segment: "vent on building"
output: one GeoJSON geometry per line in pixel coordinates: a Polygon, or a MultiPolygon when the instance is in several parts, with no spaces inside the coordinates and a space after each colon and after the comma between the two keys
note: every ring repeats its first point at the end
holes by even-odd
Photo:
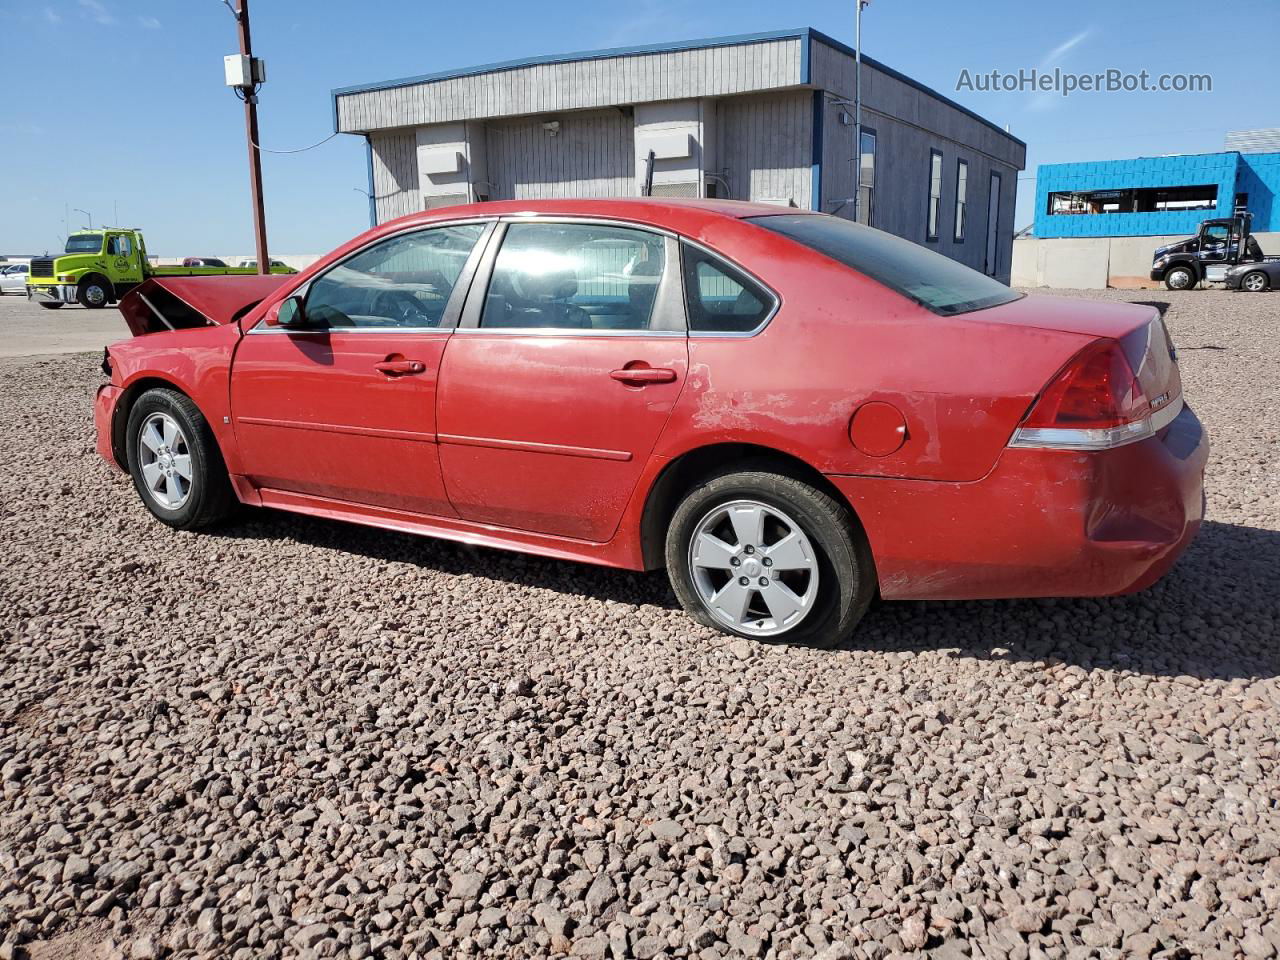
{"type": "Polygon", "coordinates": [[[670,198],[697,198],[701,196],[699,181],[653,183],[651,196],[670,198]]]}
{"type": "Polygon", "coordinates": [[[468,194],[445,194],[447,195],[429,196],[424,198],[424,209],[429,210],[456,205],[466,204],[470,202],[468,194]]]}

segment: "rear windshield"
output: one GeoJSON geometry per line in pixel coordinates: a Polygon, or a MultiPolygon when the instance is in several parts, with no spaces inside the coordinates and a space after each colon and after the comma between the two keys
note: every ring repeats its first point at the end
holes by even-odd
{"type": "Polygon", "coordinates": [[[1023,296],[996,280],[922,246],[888,233],[833,216],[808,214],[768,216],[749,218],[749,222],[797,241],[865,275],[937,314],[951,316],[999,305],[1018,299],[1023,296]]]}

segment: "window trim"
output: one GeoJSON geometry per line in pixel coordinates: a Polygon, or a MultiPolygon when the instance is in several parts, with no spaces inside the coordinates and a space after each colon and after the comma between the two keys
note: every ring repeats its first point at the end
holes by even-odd
{"type": "Polygon", "coordinates": [[[616,338],[687,337],[687,322],[680,271],[678,236],[670,230],[644,223],[589,216],[547,215],[528,214],[503,216],[490,236],[482,261],[478,266],[458,323],[453,329],[453,334],[505,336],[616,338]],[[601,226],[635,230],[664,238],[664,275],[654,302],[654,317],[664,313],[678,319],[679,327],[640,329],[609,329],[550,327],[485,327],[481,325],[483,310],[499,252],[510,225],[527,223],[601,226]]]}
{"type": "Polygon", "coordinates": [[[683,251],[686,247],[694,249],[747,278],[772,301],[771,306],[759,324],[749,331],[696,331],[691,328],[689,314],[689,290],[682,290],[683,301],[682,305],[685,315],[689,338],[703,339],[740,339],[754,337],[763,331],[778,313],[781,306],[781,297],[774,289],[760,279],[756,274],[730,259],[702,244],[685,237],[681,237],[680,274],[683,288],[684,270],[684,262],[683,251]]]}
{"type": "Polygon", "coordinates": [[[482,257],[487,250],[498,220],[493,217],[473,217],[454,221],[419,223],[376,237],[341,259],[334,261],[280,297],[278,304],[290,298],[301,298],[304,306],[313,284],[335,269],[386,241],[403,236],[438,229],[479,224],[483,229],[467,259],[447,302],[439,325],[419,327],[395,327],[327,326],[282,327],[267,325],[265,313],[246,334],[324,335],[328,333],[393,335],[403,333],[448,333],[456,329],[465,305],[465,299],[476,276],[482,257]]]}
{"type": "Polygon", "coordinates": [[[953,235],[953,241],[957,243],[964,243],[966,239],[967,215],[968,171],[969,164],[967,160],[957,157],[955,192],[953,235]],[[965,190],[962,198],[960,190],[960,174],[962,168],[965,174],[965,190]]]}
{"type": "Polygon", "coordinates": [[[932,147],[929,150],[929,165],[927,173],[927,196],[925,224],[926,228],[926,242],[934,243],[939,242],[941,222],[942,201],[944,189],[944,181],[943,172],[945,161],[942,151],[932,147]],[[936,199],[932,193],[934,161],[935,156],[937,159],[939,176],[938,181],[938,193],[936,199]],[[937,202],[937,215],[930,229],[930,215],[933,211],[933,206],[935,198],[937,202]]]}

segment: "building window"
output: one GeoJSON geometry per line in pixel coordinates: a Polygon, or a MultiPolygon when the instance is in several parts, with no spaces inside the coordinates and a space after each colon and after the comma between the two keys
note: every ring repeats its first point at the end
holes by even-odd
{"type": "Polygon", "coordinates": [[[861,130],[861,142],[858,177],[858,222],[872,226],[875,179],[876,151],[876,132],[863,126],[861,130]]]}
{"type": "Polygon", "coordinates": [[[954,238],[955,242],[963,242],[965,238],[967,187],[967,179],[968,163],[963,160],[957,160],[954,238]]]}
{"type": "Polygon", "coordinates": [[[1167,212],[1216,209],[1218,198],[1218,185],[1199,185],[1179,187],[1142,188],[1084,191],[1059,191],[1049,193],[1047,213],[1051,215],[1074,215],[1167,212]]]}
{"type": "Polygon", "coordinates": [[[939,235],[939,224],[942,189],[943,167],[943,154],[931,148],[930,156],[929,198],[927,216],[927,230],[926,241],[937,242],[939,235]]]}

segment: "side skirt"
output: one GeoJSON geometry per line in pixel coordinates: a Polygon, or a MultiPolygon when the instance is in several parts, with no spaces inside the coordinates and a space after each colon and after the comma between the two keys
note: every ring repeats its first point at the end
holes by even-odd
{"type": "MultiPolygon", "coordinates": [[[[601,544],[477,523],[458,519],[424,515],[268,488],[261,488],[256,491],[261,506],[399,532],[432,537],[471,545],[637,571],[643,569],[643,561],[638,551],[626,549],[615,541],[601,544]]],[[[237,482],[237,492],[242,500],[249,502],[237,482]]]]}

